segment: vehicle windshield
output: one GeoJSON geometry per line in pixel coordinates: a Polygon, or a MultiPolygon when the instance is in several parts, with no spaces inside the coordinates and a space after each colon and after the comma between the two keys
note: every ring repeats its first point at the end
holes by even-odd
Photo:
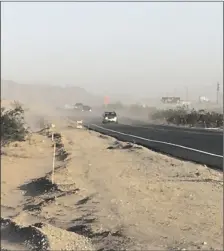
{"type": "Polygon", "coordinates": [[[114,112],[105,112],[104,116],[107,117],[105,116],[115,117],[116,115],[116,113],[114,112]]]}

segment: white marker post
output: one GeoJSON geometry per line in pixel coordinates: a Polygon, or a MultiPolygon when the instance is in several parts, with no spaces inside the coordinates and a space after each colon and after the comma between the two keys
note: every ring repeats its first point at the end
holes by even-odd
{"type": "MultiPolygon", "coordinates": [[[[55,143],[54,140],[54,132],[52,129],[52,142],[54,142],[53,144],[53,154],[52,169],[52,184],[54,184],[54,176],[55,166],[55,162],[56,148],[56,141],[55,143]]],[[[50,126],[53,128],[55,128],[55,125],[53,124],[50,126]]]]}
{"type": "MultiPolygon", "coordinates": [[[[52,129],[52,141],[54,141],[54,131],[52,129]]],[[[55,125],[53,124],[50,125],[52,126],[50,127],[55,128],[55,125]]]]}
{"type": "Polygon", "coordinates": [[[56,144],[54,141],[53,151],[53,155],[52,170],[52,184],[54,184],[54,178],[55,164],[55,157],[56,153],[55,155],[56,151],[56,144]]]}
{"type": "Polygon", "coordinates": [[[82,129],[83,128],[82,123],[83,125],[83,121],[81,120],[76,122],[77,125],[75,126],[79,129],[82,129]]]}

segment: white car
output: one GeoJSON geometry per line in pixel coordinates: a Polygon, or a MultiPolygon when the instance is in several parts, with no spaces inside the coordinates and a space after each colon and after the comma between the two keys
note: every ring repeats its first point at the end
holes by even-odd
{"type": "Polygon", "coordinates": [[[104,112],[103,117],[102,123],[118,123],[117,114],[114,112],[104,112]]]}

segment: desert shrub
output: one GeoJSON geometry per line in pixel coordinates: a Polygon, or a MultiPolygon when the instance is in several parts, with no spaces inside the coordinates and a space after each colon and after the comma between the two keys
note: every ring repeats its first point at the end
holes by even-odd
{"type": "Polygon", "coordinates": [[[12,109],[5,109],[3,106],[1,109],[1,145],[4,145],[14,141],[23,141],[28,133],[28,130],[25,123],[24,118],[24,111],[22,107],[22,106],[17,103],[12,109]]]}
{"type": "Polygon", "coordinates": [[[151,115],[151,118],[155,120],[161,120],[165,121],[169,124],[182,125],[196,126],[205,127],[223,127],[223,114],[221,113],[214,112],[210,112],[203,110],[201,110],[197,111],[193,109],[189,111],[181,108],[179,109],[158,110],[151,115]]]}
{"type": "Polygon", "coordinates": [[[18,108],[22,107],[24,112],[27,111],[25,112],[29,111],[29,108],[27,107],[25,107],[25,105],[18,101],[14,101],[11,103],[11,107],[15,109],[18,108]]]}
{"type": "Polygon", "coordinates": [[[18,101],[14,101],[11,103],[11,107],[14,109],[18,109],[17,108],[19,109],[23,107],[23,104],[18,101]]]}

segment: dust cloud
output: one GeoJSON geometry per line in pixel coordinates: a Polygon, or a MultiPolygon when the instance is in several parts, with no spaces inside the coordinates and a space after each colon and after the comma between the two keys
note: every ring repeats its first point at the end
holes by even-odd
{"type": "Polygon", "coordinates": [[[80,102],[84,104],[97,107],[102,104],[103,98],[94,95],[87,92],[86,90],[79,87],[71,86],[73,87],[66,87],[42,85],[35,85],[21,84],[11,81],[1,80],[1,92],[2,106],[9,107],[13,101],[19,101],[23,106],[25,110],[25,119],[28,124],[33,131],[36,131],[42,128],[44,123],[55,120],[55,118],[65,118],[69,116],[74,116],[74,118],[81,119],[83,118],[83,114],[78,113],[74,111],[65,110],[64,107],[67,104],[71,105],[80,102]]]}
{"type": "MultiPolygon", "coordinates": [[[[6,80],[1,80],[2,106],[7,105],[15,100],[20,102],[23,104],[25,111],[25,119],[29,126],[34,132],[42,128],[44,124],[48,123],[49,121],[53,121],[57,118],[64,119],[68,118],[76,120],[95,121],[100,121],[102,117],[102,113],[105,111],[116,111],[120,123],[130,124],[134,121],[138,121],[150,123],[162,123],[162,121],[156,121],[152,119],[152,114],[161,109],[172,109],[178,106],[175,104],[165,104],[161,102],[161,97],[156,99],[149,99],[140,101],[128,100],[126,98],[126,103],[122,103],[114,96],[108,105],[104,106],[104,97],[99,95],[95,95],[77,86],[66,86],[66,87],[47,85],[34,85],[22,84],[6,80]],[[92,107],[92,113],[76,111],[73,109],[65,109],[65,104],[73,105],[79,102],[92,107]]],[[[218,105],[214,102],[201,103],[197,100],[192,101],[189,108],[198,110],[203,109],[207,111],[213,111],[223,113],[223,100],[221,97],[218,105]]]]}

